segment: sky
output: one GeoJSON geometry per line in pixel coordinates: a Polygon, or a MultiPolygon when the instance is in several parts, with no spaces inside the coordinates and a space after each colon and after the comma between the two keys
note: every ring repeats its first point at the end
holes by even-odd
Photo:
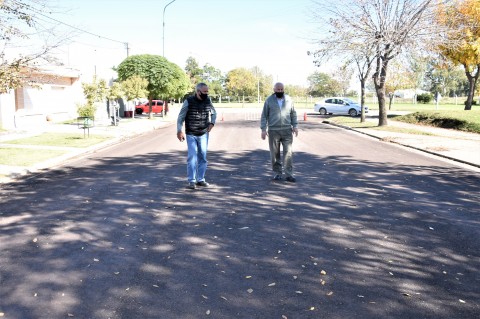
{"type": "Polygon", "coordinates": [[[196,59],[200,66],[209,64],[225,73],[239,67],[251,68],[257,66],[267,75],[272,75],[274,81],[289,84],[307,86],[307,76],[319,70],[313,63],[313,58],[306,53],[314,48],[312,40],[316,31],[312,13],[317,8],[312,0],[177,0],[135,0],[58,0],[49,2],[55,6],[53,18],[79,29],[75,29],[63,25],[63,29],[76,32],[70,44],[56,51],[56,57],[71,66],[80,69],[85,78],[96,74],[105,78],[114,77],[111,68],[120,64],[127,56],[126,42],[128,45],[128,54],[154,54],[162,56],[184,69],[187,58],[191,56],[196,59]]]}

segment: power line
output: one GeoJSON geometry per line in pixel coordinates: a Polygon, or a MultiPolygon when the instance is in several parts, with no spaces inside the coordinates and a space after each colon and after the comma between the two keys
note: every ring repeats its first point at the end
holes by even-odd
{"type": "Polygon", "coordinates": [[[113,39],[96,34],[79,28],[61,21],[48,16],[41,13],[37,11],[36,13],[44,17],[64,25],[82,32],[85,33],[89,34],[93,36],[107,40],[114,42],[120,43],[126,45],[128,48],[128,42],[124,42],[113,39]]]}

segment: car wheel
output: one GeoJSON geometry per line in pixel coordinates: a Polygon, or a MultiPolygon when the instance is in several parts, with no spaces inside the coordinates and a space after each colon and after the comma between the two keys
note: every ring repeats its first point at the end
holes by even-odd
{"type": "Polygon", "coordinates": [[[144,111],[140,108],[137,108],[135,111],[135,112],[137,115],[141,115],[143,112],[144,111]]]}
{"type": "Polygon", "coordinates": [[[358,114],[358,112],[354,109],[350,109],[348,113],[351,117],[356,117],[358,114]]]}
{"type": "Polygon", "coordinates": [[[326,115],[327,113],[326,109],[324,108],[320,108],[319,111],[320,115],[326,115]]]}

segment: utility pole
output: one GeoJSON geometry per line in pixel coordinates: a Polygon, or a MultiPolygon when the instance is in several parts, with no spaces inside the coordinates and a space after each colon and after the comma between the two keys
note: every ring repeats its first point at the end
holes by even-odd
{"type": "Polygon", "coordinates": [[[164,42],[165,38],[165,12],[167,7],[176,0],[173,0],[166,5],[165,6],[163,12],[163,20],[162,18],[163,24],[163,44],[162,42],[163,57],[165,57],[164,50],[165,46],[164,42]]]}

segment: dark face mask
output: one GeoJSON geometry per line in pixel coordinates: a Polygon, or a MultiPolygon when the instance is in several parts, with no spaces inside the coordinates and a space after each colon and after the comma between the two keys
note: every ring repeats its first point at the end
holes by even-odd
{"type": "Polygon", "coordinates": [[[205,94],[200,92],[200,96],[201,100],[206,100],[208,98],[208,94],[205,94]]]}
{"type": "Polygon", "coordinates": [[[276,97],[279,98],[283,98],[284,94],[284,92],[275,92],[276,97]]]}

